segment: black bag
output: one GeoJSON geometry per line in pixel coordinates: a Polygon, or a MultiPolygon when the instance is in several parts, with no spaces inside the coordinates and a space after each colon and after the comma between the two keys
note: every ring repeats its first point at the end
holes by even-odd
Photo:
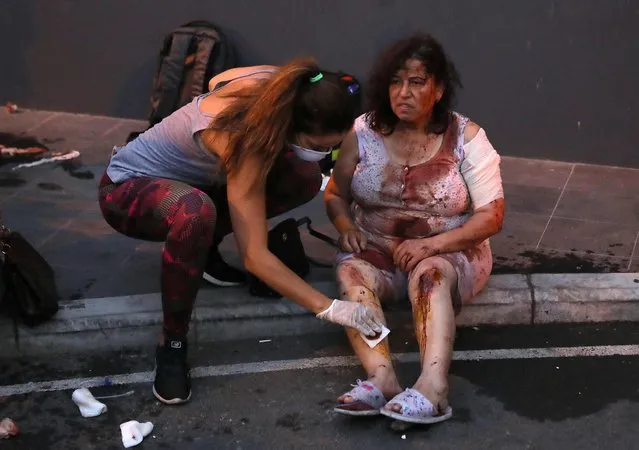
{"type": "MultiPolygon", "coordinates": [[[[234,47],[216,25],[206,21],[193,21],[185,24],[174,30],[166,36],[160,54],[158,70],[154,78],[151,99],[151,112],[149,118],[149,129],[176,110],[188,103],[195,97],[208,91],[208,82],[214,76],[226,70],[236,66],[236,56],[234,47]]],[[[141,132],[134,132],[129,135],[127,142],[135,138],[141,132]]]]}
{"type": "MultiPolygon", "coordinates": [[[[310,271],[310,263],[319,267],[331,267],[331,264],[325,264],[312,260],[306,255],[299,231],[300,226],[306,224],[308,230],[311,235],[328,243],[334,246],[338,246],[335,240],[315,230],[311,226],[311,221],[308,217],[304,217],[298,220],[291,218],[284,220],[271,229],[268,234],[268,247],[271,252],[282,261],[285,265],[299,276],[303,278],[307,276],[310,271]]],[[[249,275],[248,285],[251,295],[262,297],[281,298],[281,294],[273,290],[258,278],[253,275],[249,275]]]]}
{"type": "Polygon", "coordinates": [[[0,269],[2,277],[3,291],[0,301],[0,308],[12,316],[15,324],[19,316],[27,326],[36,326],[52,318],[58,310],[59,293],[56,285],[54,271],[44,258],[40,255],[20,233],[10,231],[0,223],[0,269]]]}

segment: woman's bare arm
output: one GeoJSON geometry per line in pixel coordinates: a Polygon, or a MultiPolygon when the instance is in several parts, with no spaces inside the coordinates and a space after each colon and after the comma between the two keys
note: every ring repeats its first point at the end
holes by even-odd
{"type": "Polygon", "coordinates": [[[237,173],[229,175],[227,188],[229,209],[235,238],[241,254],[245,268],[281,294],[315,313],[319,313],[331,305],[332,300],[312,287],[293,272],[267,249],[267,225],[264,186],[256,186],[254,181],[261,162],[256,159],[247,161],[237,173]]]}
{"type": "Polygon", "coordinates": [[[342,234],[351,229],[356,228],[352,220],[350,212],[351,195],[350,190],[352,177],[359,159],[358,144],[356,133],[352,131],[347,134],[340,149],[339,156],[334,167],[331,177],[324,191],[324,200],[327,213],[330,219],[339,233],[342,234]]]}

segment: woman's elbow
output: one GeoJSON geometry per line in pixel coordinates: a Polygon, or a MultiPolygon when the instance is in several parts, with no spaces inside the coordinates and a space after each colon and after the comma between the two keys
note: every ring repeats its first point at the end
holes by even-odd
{"type": "Polygon", "coordinates": [[[496,219],[493,226],[493,233],[491,234],[495,235],[501,232],[503,228],[503,218],[499,220],[496,219]]]}
{"type": "Polygon", "coordinates": [[[324,193],[324,205],[328,212],[332,210],[338,205],[346,202],[339,194],[333,190],[326,189],[324,193]]]}
{"type": "Polygon", "coordinates": [[[324,190],[323,199],[325,207],[328,207],[328,205],[330,201],[333,197],[332,193],[327,190],[329,189],[326,189],[324,190]]]}
{"type": "Polygon", "coordinates": [[[242,260],[244,268],[252,275],[256,275],[255,271],[258,270],[258,265],[256,261],[257,258],[252,255],[248,254],[247,254],[243,256],[242,260]]]}
{"type": "Polygon", "coordinates": [[[250,249],[244,252],[242,256],[242,262],[245,269],[251,274],[259,277],[261,271],[264,267],[266,253],[268,252],[268,249],[264,248],[262,249],[250,249]]]}
{"type": "Polygon", "coordinates": [[[499,233],[503,227],[505,209],[504,198],[499,198],[482,207],[479,208],[474,212],[479,215],[479,213],[484,220],[486,229],[491,231],[493,235],[499,233]]]}
{"type": "Polygon", "coordinates": [[[504,209],[503,200],[497,204],[495,208],[494,207],[492,213],[490,216],[490,222],[489,220],[490,225],[491,235],[499,234],[502,231],[504,222],[504,209]]]}
{"type": "Polygon", "coordinates": [[[501,232],[503,228],[505,212],[505,206],[504,199],[502,198],[497,200],[496,201],[496,207],[494,211],[494,215],[495,227],[496,229],[495,234],[501,232]]]}
{"type": "Polygon", "coordinates": [[[328,204],[329,201],[339,196],[336,187],[333,177],[331,177],[325,187],[323,197],[325,204],[328,204]]]}

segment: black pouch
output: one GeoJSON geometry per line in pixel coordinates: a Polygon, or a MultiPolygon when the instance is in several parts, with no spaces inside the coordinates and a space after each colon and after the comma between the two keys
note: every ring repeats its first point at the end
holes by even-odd
{"type": "MultiPolygon", "coordinates": [[[[310,234],[334,246],[337,246],[335,240],[315,230],[311,226],[311,221],[307,216],[297,220],[293,218],[286,219],[278,224],[269,231],[268,236],[268,249],[285,264],[290,269],[302,278],[306,277],[310,271],[310,263],[319,267],[331,267],[331,264],[323,264],[309,259],[305,252],[299,229],[300,226],[306,225],[310,234]]],[[[262,297],[281,298],[281,294],[273,290],[258,278],[253,275],[249,275],[248,285],[251,295],[262,297]]]]}

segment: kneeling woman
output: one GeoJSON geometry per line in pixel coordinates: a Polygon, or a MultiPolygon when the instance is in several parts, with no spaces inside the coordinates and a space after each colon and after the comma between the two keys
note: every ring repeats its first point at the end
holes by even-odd
{"type": "Polygon", "coordinates": [[[117,231],[133,238],[165,242],[161,268],[161,287],[164,317],[163,336],[156,352],[156,370],[153,393],[162,403],[173,404],[189,401],[191,393],[186,340],[193,305],[202,277],[219,285],[232,285],[242,282],[242,275],[223,262],[216,247],[226,234],[234,233],[246,269],[283,295],[316,313],[318,317],[371,335],[381,329],[368,309],[355,303],[330,299],[310,286],[286,267],[267,247],[267,217],[276,215],[311,200],[320,189],[321,177],[317,161],[337,145],[352,126],[357,107],[348,81],[336,74],[321,71],[312,59],[299,59],[279,68],[271,66],[232,69],[211,80],[216,87],[212,92],[198,97],[117,151],[111,160],[99,186],[99,202],[105,220],[117,231]]]}

